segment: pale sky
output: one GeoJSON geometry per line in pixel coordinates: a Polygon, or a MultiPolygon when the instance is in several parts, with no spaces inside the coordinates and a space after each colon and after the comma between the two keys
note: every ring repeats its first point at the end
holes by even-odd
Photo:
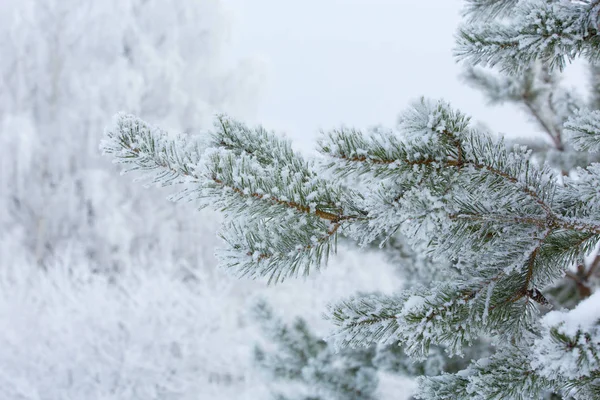
{"type": "MultiPolygon", "coordinates": [[[[453,59],[454,35],[461,20],[460,13],[463,0],[228,0],[233,14],[232,28],[233,50],[236,55],[259,57],[264,61],[266,84],[257,108],[256,121],[268,128],[287,133],[301,150],[312,149],[319,130],[345,125],[362,128],[378,124],[393,127],[397,116],[411,101],[423,96],[448,100],[455,106],[496,131],[513,135],[527,135],[537,130],[516,107],[487,107],[481,95],[458,79],[461,68],[453,59]]],[[[575,68],[575,74],[582,74],[584,70],[575,68]]]]}

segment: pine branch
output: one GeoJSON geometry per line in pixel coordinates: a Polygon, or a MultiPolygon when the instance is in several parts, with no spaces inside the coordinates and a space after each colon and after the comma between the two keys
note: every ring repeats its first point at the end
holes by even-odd
{"type": "Polygon", "coordinates": [[[592,22],[595,21],[594,14],[597,4],[593,3],[530,1],[521,3],[514,11],[519,16],[510,24],[495,22],[479,26],[466,26],[461,29],[457,38],[457,47],[455,53],[458,59],[466,61],[472,65],[499,66],[501,70],[509,72],[519,72],[538,59],[552,69],[563,70],[567,62],[581,56],[593,61],[600,57],[600,39],[597,34],[598,25],[592,22]]]}
{"type": "Polygon", "coordinates": [[[121,113],[114,116],[112,125],[105,130],[105,138],[101,143],[100,147],[104,154],[115,156],[115,162],[130,166],[125,172],[138,170],[147,171],[154,171],[152,182],[167,185],[188,182],[198,183],[200,179],[196,169],[200,162],[205,144],[200,138],[181,135],[174,138],[169,138],[168,133],[162,129],[150,125],[132,115],[121,113]]]}
{"type": "Polygon", "coordinates": [[[223,235],[230,248],[220,252],[220,258],[228,268],[240,274],[255,277],[268,276],[272,283],[288,277],[308,273],[311,267],[319,268],[335,248],[337,233],[342,224],[364,218],[365,212],[356,207],[355,201],[362,196],[349,189],[320,178],[312,165],[291,150],[289,142],[281,140],[260,128],[253,130],[224,117],[219,117],[216,124],[217,130],[213,135],[213,145],[224,145],[202,150],[201,139],[183,136],[169,138],[167,133],[132,116],[120,114],[115,117],[115,124],[107,130],[103,146],[105,153],[114,155],[119,162],[134,166],[130,170],[142,169],[153,172],[153,181],[162,184],[182,183],[186,189],[174,199],[187,198],[198,201],[201,206],[211,206],[225,211],[230,228],[223,235]]]}
{"type": "Polygon", "coordinates": [[[565,123],[565,132],[570,135],[569,139],[574,148],[579,151],[600,152],[600,110],[590,111],[581,110],[577,113],[565,123]]]}
{"type": "MultiPolygon", "coordinates": [[[[542,185],[547,187],[550,183],[542,183],[552,179],[552,172],[547,169],[535,170],[529,164],[529,154],[525,151],[521,150],[508,153],[501,142],[494,143],[491,139],[469,129],[468,124],[469,119],[463,115],[449,110],[447,104],[440,102],[435,104],[422,101],[410,110],[401,126],[403,136],[400,138],[388,132],[382,137],[366,137],[357,131],[333,131],[320,144],[322,152],[333,159],[330,166],[343,173],[355,172],[360,173],[372,172],[377,176],[399,175],[413,172],[420,174],[444,168],[459,171],[463,168],[470,168],[495,175],[520,186],[521,190],[534,199],[543,208],[549,213],[549,206],[545,204],[546,199],[528,188],[542,185]],[[514,162],[506,161],[510,157],[515,158],[514,162]]],[[[544,193],[551,192],[550,187],[544,193]]]]}
{"type": "Polygon", "coordinates": [[[439,284],[429,289],[419,288],[404,291],[393,297],[377,295],[365,295],[352,298],[331,307],[328,316],[338,328],[335,336],[337,344],[341,346],[362,346],[374,343],[399,343],[410,357],[422,360],[427,356],[431,345],[444,346],[449,355],[460,354],[464,346],[470,345],[476,338],[484,334],[498,334],[509,337],[516,341],[529,329],[533,327],[535,311],[527,300],[520,301],[523,296],[543,303],[543,296],[539,297],[539,291],[531,290],[515,296],[512,287],[526,287],[529,277],[500,274],[495,277],[477,282],[461,282],[450,284],[439,284]]]}
{"type": "Polygon", "coordinates": [[[409,377],[430,376],[434,376],[444,373],[456,373],[468,367],[471,361],[483,357],[488,356],[494,352],[493,347],[488,341],[477,341],[470,347],[464,349],[463,357],[452,357],[447,354],[445,348],[438,346],[431,346],[429,350],[429,354],[427,359],[423,361],[415,361],[405,354],[400,343],[396,343],[389,345],[381,345],[377,347],[376,355],[373,361],[374,365],[380,370],[409,377]]]}
{"type": "Polygon", "coordinates": [[[254,278],[268,277],[268,283],[279,283],[290,277],[308,276],[312,269],[319,269],[326,264],[331,253],[337,251],[337,236],[339,224],[329,225],[313,221],[311,222],[293,215],[286,218],[280,218],[276,221],[258,221],[241,225],[232,222],[221,232],[221,236],[229,246],[218,251],[216,255],[223,265],[238,275],[254,278]]]}
{"type": "Polygon", "coordinates": [[[456,145],[457,138],[465,134],[469,123],[469,118],[463,114],[454,110],[446,103],[442,101],[436,102],[422,99],[405,112],[400,123],[402,138],[392,132],[381,129],[373,131],[366,135],[357,130],[340,129],[327,133],[319,142],[319,150],[332,161],[327,165],[341,177],[353,173],[363,174],[370,173],[376,177],[383,178],[413,171],[417,173],[446,165],[459,165],[461,156],[456,145]],[[455,153],[453,159],[447,159],[449,154],[455,153]]]}
{"type": "Polygon", "coordinates": [[[276,351],[257,346],[255,350],[255,359],[260,366],[275,378],[293,382],[298,382],[307,388],[309,393],[317,398],[336,400],[374,400],[378,381],[376,372],[372,365],[372,360],[374,353],[371,348],[358,350],[346,349],[339,352],[334,352],[329,344],[315,336],[309,329],[305,321],[298,318],[291,324],[286,324],[280,319],[274,316],[272,310],[264,303],[260,303],[255,310],[255,314],[268,341],[276,345],[276,351]]]}
{"type": "Polygon", "coordinates": [[[454,375],[448,374],[432,377],[423,377],[418,380],[420,391],[416,398],[427,399],[495,399],[506,398],[523,400],[543,398],[546,391],[553,386],[553,382],[539,375],[531,367],[527,356],[530,352],[527,347],[511,347],[503,344],[492,357],[479,360],[473,363],[466,369],[454,375]]]}
{"type": "Polygon", "coordinates": [[[600,317],[597,306],[598,293],[594,293],[591,297],[584,300],[573,310],[566,312],[555,311],[548,314],[542,319],[542,331],[533,348],[532,361],[532,367],[542,376],[547,379],[554,379],[564,384],[557,386],[563,395],[579,399],[593,398],[594,394],[598,394],[600,375],[600,317]]]}
{"type": "Polygon", "coordinates": [[[542,130],[552,140],[554,147],[559,151],[565,150],[562,140],[562,125],[581,104],[572,94],[561,87],[559,77],[556,72],[552,73],[544,66],[539,63],[534,63],[526,68],[520,73],[515,75],[499,74],[494,74],[481,68],[468,67],[462,74],[462,78],[471,86],[482,91],[490,104],[502,104],[508,102],[520,106],[529,114],[542,130]]]}
{"type": "MultiPolygon", "coordinates": [[[[211,147],[227,149],[237,155],[245,153],[256,158],[261,165],[279,165],[280,167],[287,166],[291,170],[309,172],[308,164],[303,158],[292,149],[291,142],[280,137],[273,132],[269,132],[261,126],[250,128],[244,124],[225,115],[218,115],[216,118],[212,135],[211,147]]],[[[306,177],[311,179],[311,175],[308,173],[306,177]]]]}
{"type": "Polygon", "coordinates": [[[465,0],[466,4],[462,14],[466,17],[468,22],[472,23],[480,21],[488,21],[500,17],[502,17],[509,14],[514,7],[518,4],[520,0],[465,0]]]}
{"type": "MultiPolygon", "coordinates": [[[[181,135],[171,139],[166,132],[152,126],[131,115],[120,114],[115,117],[115,125],[106,131],[106,139],[101,146],[105,154],[113,154],[118,162],[134,166],[129,170],[158,170],[152,182],[169,184],[176,183],[196,183],[218,190],[199,194],[200,197],[210,197],[218,192],[233,193],[243,199],[255,199],[283,209],[293,209],[301,213],[312,214],[329,221],[337,222],[359,217],[340,214],[335,196],[341,196],[342,188],[332,186],[317,177],[310,165],[302,160],[300,156],[292,152],[288,142],[281,142],[272,135],[258,136],[253,144],[255,153],[261,155],[258,160],[251,152],[246,152],[247,148],[239,148],[235,151],[213,148],[207,152],[200,145],[202,139],[181,135]],[[276,169],[270,161],[261,165],[260,161],[278,154],[280,159],[276,169]],[[269,193],[269,189],[280,186],[286,187],[281,196],[269,193]],[[282,167],[280,164],[285,156],[290,156],[290,164],[282,167]],[[278,151],[269,152],[263,141],[278,151]],[[271,173],[278,168],[282,168],[275,176],[271,173]],[[237,178],[244,174],[246,178],[237,178]],[[258,149],[263,142],[262,150],[258,149]]],[[[213,135],[220,143],[225,142],[225,132],[229,135],[229,149],[234,141],[230,131],[225,131],[213,135]]],[[[219,116],[218,124],[233,123],[219,116]]],[[[242,141],[238,139],[238,144],[243,145],[242,141]]],[[[245,137],[246,141],[251,141],[249,137],[245,137]]]]}

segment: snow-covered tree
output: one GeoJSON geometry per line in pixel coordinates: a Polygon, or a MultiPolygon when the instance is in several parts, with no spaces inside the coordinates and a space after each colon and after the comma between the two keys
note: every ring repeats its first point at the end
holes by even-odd
{"type": "MultiPolygon", "coordinates": [[[[526,146],[512,145],[473,125],[470,118],[444,101],[418,100],[401,115],[397,129],[376,128],[368,132],[345,128],[325,132],[318,144],[321,158],[308,160],[292,150],[290,143],[261,127],[251,127],[225,116],[218,116],[211,134],[201,137],[169,136],[165,131],[129,114],[118,114],[107,131],[102,148],[130,169],[146,171],[148,181],[164,185],[183,184],[179,199],[187,198],[224,211],[225,219],[221,234],[226,246],[218,253],[222,266],[237,274],[277,282],[322,268],[335,249],[340,234],[364,246],[375,242],[390,251],[410,249],[399,257],[406,260],[414,276],[396,295],[360,294],[331,305],[327,317],[337,325],[334,340],[339,347],[400,345],[406,355],[425,364],[417,396],[423,399],[537,399],[552,394],[566,398],[587,399],[600,397],[600,315],[596,287],[598,261],[593,260],[600,237],[600,165],[584,155],[567,164],[570,152],[597,153],[600,149],[600,113],[568,93],[561,93],[553,74],[577,57],[595,63],[600,55],[600,1],[468,0],[467,21],[458,33],[456,55],[469,66],[495,66],[511,77],[494,79],[473,70],[469,78],[501,101],[519,99],[547,134],[560,162],[544,162],[526,146]],[[588,288],[568,311],[553,290],[566,278],[588,288]],[[438,359],[445,365],[450,358],[465,355],[474,360],[448,368],[427,368],[427,360],[438,359]]],[[[594,91],[590,105],[596,106],[594,91]]]]}
{"type": "MultiPolygon", "coordinates": [[[[212,243],[197,245],[213,238],[216,222],[199,225],[186,217],[190,210],[163,203],[164,193],[151,194],[112,177],[112,166],[99,156],[97,148],[106,119],[117,109],[125,109],[183,131],[197,131],[217,108],[240,114],[250,102],[254,73],[249,64],[231,65],[223,61],[222,49],[226,43],[228,19],[219,0],[169,2],[161,0],[90,1],[86,0],[7,0],[0,3],[0,52],[6,56],[0,58],[0,175],[0,239],[14,242],[14,252],[28,254],[32,261],[44,265],[67,251],[77,253],[82,262],[95,269],[116,270],[123,268],[129,257],[163,259],[185,259],[195,264],[212,258],[212,243]],[[156,240],[156,231],[169,232],[160,240],[156,240]]],[[[4,261],[11,256],[1,254],[4,261]]]]}

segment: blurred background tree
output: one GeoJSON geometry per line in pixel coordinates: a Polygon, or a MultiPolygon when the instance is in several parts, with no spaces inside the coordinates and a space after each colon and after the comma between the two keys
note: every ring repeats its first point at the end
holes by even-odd
{"type": "Polygon", "coordinates": [[[157,0],[102,1],[48,0],[2,1],[1,8],[0,52],[5,55],[0,62],[0,138],[2,150],[0,180],[3,189],[0,198],[0,232],[3,242],[11,241],[12,248],[23,247],[22,254],[43,266],[65,251],[74,252],[100,270],[119,270],[130,257],[147,260],[183,260],[191,265],[206,263],[212,256],[215,217],[206,215],[202,225],[185,217],[189,209],[164,204],[165,193],[149,192],[108,177],[113,167],[99,157],[97,145],[107,118],[117,109],[130,110],[183,132],[198,132],[216,110],[229,110],[235,114],[249,113],[259,88],[260,72],[248,59],[230,66],[223,61],[222,50],[228,41],[227,18],[220,1],[179,1],[173,4],[157,0]]]}

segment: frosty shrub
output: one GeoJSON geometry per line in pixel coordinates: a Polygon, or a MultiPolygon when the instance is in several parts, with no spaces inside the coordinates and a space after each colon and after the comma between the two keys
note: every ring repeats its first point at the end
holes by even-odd
{"type": "Polygon", "coordinates": [[[84,264],[70,268],[71,260],[65,259],[52,265],[46,272],[35,265],[17,264],[13,266],[5,265],[0,274],[0,320],[6,322],[2,327],[2,350],[0,354],[0,399],[158,399],[171,400],[252,399],[262,396],[260,382],[253,381],[249,363],[243,362],[251,356],[252,346],[246,342],[253,336],[247,325],[241,324],[236,309],[242,307],[243,301],[232,300],[236,293],[230,282],[215,283],[208,273],[182,265],[166,269],[164,265],[142,266],[123,273],[114,281],[101,274],[93,273],[84,264]]]}
{"type": "Polygon", "coordinates": [[[0,59],[0,217],[0,242],[13,241],[11,253],[0,253],[0,259],[8,263],[16,252],[26,254],[30,262],[43,266],[68,252],[77,252],[72,261],[106,273],[114,273],[126,268],[132,258],[162,258],[165,262],[175,259],[199,264],[207,262],[202,247],[196,245],[215,233],[217,223],[195,224],[187,216],[191,210],[164,202],[164,193],[144,191],[124,180],[114,179],[115,168],[98,154],[97,145],[107,119],[118,109],[123,109],[185,131],[195,129],[210,121],[213,110],[226,108],[239,113],[255,99],[245,93],[251,91],[254,69],[226,62],[221,55],[226,42],[228,20],[222,0],[166,2],[162,0],[61,0],[55,1],[3,0],[0,5],[0,54],[6,55],[0,59]],[[162,231],[161,240],[156,240],[156,231],[162,231]]]}
{"type": "MultiPolygon", "coordinates": [[[[555,75],[577,56],[594,64],[600,55],[599,17],[600,1],[468,0],[466,7],[466,22],[457,35],[456,55],[468,66],[498,67],[499,76],[476,70],[466,73],[470,82],[496,96],[496,102],[513,101],[525,106],[550,136],[554,156],[519,145],[510,145],[472,124],[470,117],[443,101],[421,99],[403,112],[395,129],[358,130],[342,128],[323,133],[317,145],[322,157],[309,160],[293,150],[289,142],[261,127],[251,127],[222,115],[217,118],[212,132],[201,137],[170,137],[166,132],[131,115],[118,114],[107,129],[102,149],[131,170],[143,170],[150,181],[165,185],[180,184],[185,188],[177,197],[222,210],[225,216],[221,234],[226,246],[217,253],[222,266],[235,274],[276,282],[305,275],[324,267],[342,235],[363,246],[375,243],[388,253],[397,252],[412,277],[395,295],[359,294],[331,306],[327,314],[337,327],[333,337],[340,348],[399,345],[408,357],[421,362],[418,397],[424,399],[538,399],[547,396],[582,399],[600,398],[600,297],[594,291],[599,260],[593,258],[600,238],[600,165],[581,152],[597,152],[600,147],[600,113],[594,110],[597,90],[588,103],[561,93],[555,75]],[[465,354],[473,361],[444,368],[448,358],[465,354]]],[[[382,363],[401,371],[403,363],[388,362],[382,363]]],[[[385,361],[383,352],[368,362],[385,361]]]]}

